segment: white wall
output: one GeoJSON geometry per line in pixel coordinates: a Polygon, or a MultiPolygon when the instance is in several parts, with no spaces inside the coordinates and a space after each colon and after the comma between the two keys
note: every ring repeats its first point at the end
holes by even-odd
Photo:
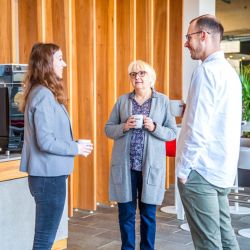
{"type": "MultiPolygon", "coordinates": [[[[26,250],[32,248],[33,239],[34,235],[35,217],[35,203],[33,198],[30,193],[28,186],[28,177],[22,178],[5,181],[0,181],[0,250],[26,250]]],[[[68,213],[67,215],[68,208],[67,197],[66,200],[64,210],[60,224],[56,236],[56,240],[60,240],[68,238],[68,213]]]]}
{"type": "MultiPolygon", "coordinates": [[[[206,14],[211,14],[215,15],[215,0],[183,0],[183,46],[185,42],[185,35],[187,32],[189,24],[190,21],[195,18],[201,15],[206,14]]],[[[192,60],[190,56],[189,50],[183,47],[183,70],[182,81],[183,85],[182,92],[183,100],[186,101],[187,96],[190,82],[192,74],[195,68],[198,66],[200,62],[192,60]]]]}

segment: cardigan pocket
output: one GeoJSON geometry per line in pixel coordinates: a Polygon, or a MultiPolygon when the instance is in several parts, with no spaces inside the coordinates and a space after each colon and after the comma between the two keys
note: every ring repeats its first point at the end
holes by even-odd
{"type": "Polygon", "coordinates": [[[155,186],[160,184],[158,183],[162,183],[161,182],[162,177],[161,176],[162,172],[160,168],[150,167],[147,180],[147,184],[155,186]]]}
{"type": "Polygon", "coordinates": [[[121,184],[122,182],[122,170],[120,166],[118,166],[112,165],[111,168],[111,176],[114,184],[121,184]]]}

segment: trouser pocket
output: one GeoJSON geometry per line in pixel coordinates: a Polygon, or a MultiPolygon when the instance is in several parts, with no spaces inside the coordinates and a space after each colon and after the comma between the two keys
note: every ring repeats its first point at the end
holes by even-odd
{"type": "Polygon", "coordinates": [[[33,176],[28,176],[28,182],[30,191],[32,196],[33,196],[37,195],[42,194],[44,193],[45,185],[45,177],[33,176]]]}

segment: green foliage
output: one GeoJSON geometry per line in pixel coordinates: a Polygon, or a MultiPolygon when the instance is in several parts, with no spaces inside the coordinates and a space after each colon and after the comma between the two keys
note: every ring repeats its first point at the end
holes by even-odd
{"type": "Polygon", "coordinates": [[[250,132],[246,131],[243,131],[243,133],[242,137],[246,138],[250,138],[250,132]]]}
{"type": "Polygon", "coordinates": [[[248,65],[242,67],[240,73],[240,78],[242,85],[242,120],[245,121],[250,121],[250,65],[248,65]]]}

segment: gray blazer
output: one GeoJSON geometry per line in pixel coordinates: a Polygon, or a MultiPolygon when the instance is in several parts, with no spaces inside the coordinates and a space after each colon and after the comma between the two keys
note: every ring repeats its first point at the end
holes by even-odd
{"type": "MultiPolygon", "coordinates": [[[[160,205],[164,197],[166,168],[166,160],[165,141],[176,139],[176,125],[175,118],[171,115],[169,107],[169,101],[168,97],[157,92],[153,92],[152,99],[151,108],[149,117],[156,123],[156,129],[152,133],[146,130],[145,135],[143,160],[144,164],[142,169],[143,175],[143,184],[141,201],[148,204],[153,204],[160,205]]],[[[109,188],[110,200],[120,202],[128,202],[132,200],[131,181],[131,172],[129,154],[130,156],[130,149],[131,131],[124,133],[123,131],[124,125],[127,120],[132,114],[132,103],[128,93],[120,97],[116,103],[106,124],[105,129],[106,135],[110,138],[114,139],[114,143],[112,153],[109,188]]]]}
{"type": "Polygon", "coordinates": [[[65,106],[58,103],[50,90],[42,85],[34,87],[29,95],[24,114],[25,123],[24,132],[24,142],[21,159],[20,171],[25,172],[33,176],[54,176],[67,175],[71,173],[73,169],[74,157],[78,152],[77,144],[73,139],[73,137],[70,122],[65,106]]]}

